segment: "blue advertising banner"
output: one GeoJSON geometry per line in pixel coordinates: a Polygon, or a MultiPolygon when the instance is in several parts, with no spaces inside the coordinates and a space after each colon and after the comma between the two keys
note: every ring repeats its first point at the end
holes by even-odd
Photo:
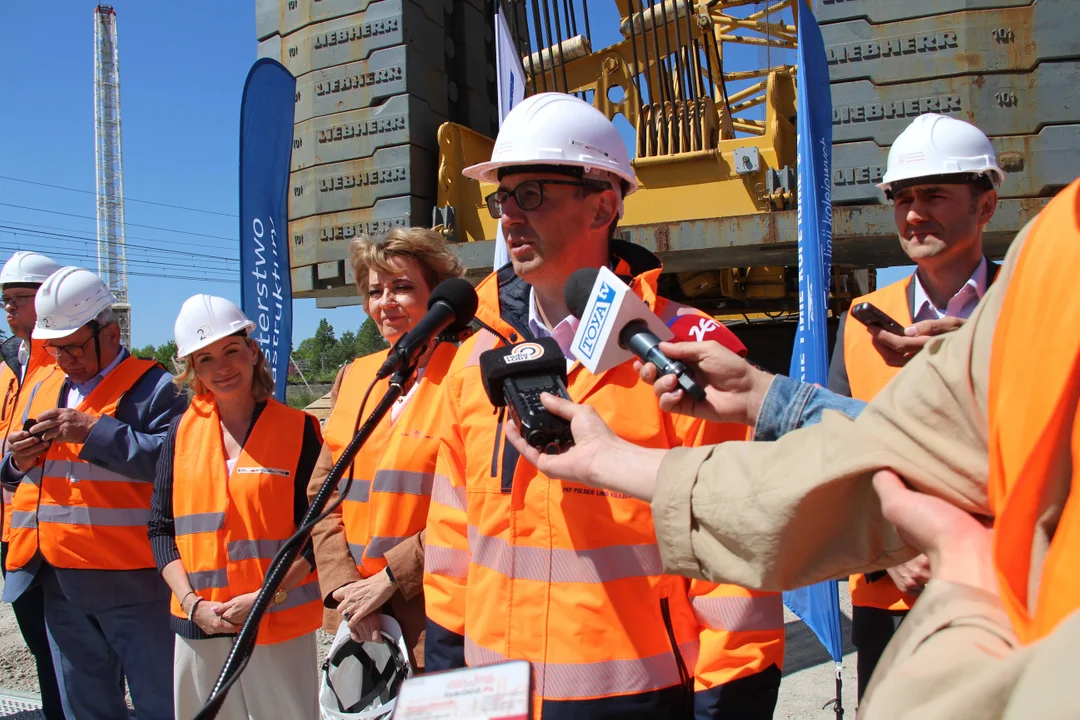
{"type": "MultiPolygon", "coordinates": [[[[827,319],[831,260],[832,226],[831,185],[832,105],[826,54],[821,33],[815,18],[805,0],[798,2],[797,109],[799,319],[790,367],[790,377],[826,386],[828,374],[828,344],[827,319]]],[[[784,603],[812,629],[837,663],[842,662],[842,648],[838,588],[835,580],[784,593],[784,603]]]]}
{"type": "Polygon", "coordinates": [[[287,194],[293,136],[295,79],[283,65],[271,59],[260,59],[250,69],[243,92],[240,127],[240,262],[242,311],[257,325],[250,335],[259,344],[269,361],[273,373],[276,399],[284,403],[292,339],[292,303],[287,221],[287,194]]]}

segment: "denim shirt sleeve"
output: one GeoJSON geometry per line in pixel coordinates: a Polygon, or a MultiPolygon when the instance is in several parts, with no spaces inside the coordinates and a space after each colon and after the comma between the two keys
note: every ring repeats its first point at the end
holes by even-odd
{"type": "Polygon", "coordinates": [[[753,440],[772,441],[793,430],[820,422],[824,410],[836,410],[852,418],[857,417],[865,406],[865,402],[833,393],[819,386],[799,381],[779,375],[774,377],[760,409],[753,440]]]}

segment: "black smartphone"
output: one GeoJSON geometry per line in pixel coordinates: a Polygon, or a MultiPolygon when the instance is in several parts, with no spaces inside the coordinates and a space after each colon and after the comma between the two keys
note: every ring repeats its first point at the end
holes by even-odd
{"type": "Polygon", "coordinates": [[[890,333],[903,336],[906,328],[869,302],[861,302],[851,307],[850,314],[857,320],[868,327],[877,326],[890,333]]]}
{"type": "Polygon", "coordinates": [[[34,426],[38,421],[33,418],[28,418],[23,425],[23,431],[31,434],[31,436],[38,440],[43,440],[43,438],[45,431],[36,434],[30,432],[30,428],[34,426]]]}

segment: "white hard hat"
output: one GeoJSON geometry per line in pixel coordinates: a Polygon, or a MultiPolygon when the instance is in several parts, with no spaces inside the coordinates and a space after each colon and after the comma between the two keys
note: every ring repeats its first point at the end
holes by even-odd
{"type": "Polygon", "coordinates": [[[100,277],[86,268],[67,266],[59,269],[47,278],[38,290],[35,301],[37,321],[32,334],[33,339],[56,339],[68,336],[96,318],[99,313],[113,305],[117,300],[100,277]]]}
{"type": "Polygon", "coordinates": [[[464,168],[463,175],[473,179],[497,184],[500,169],[521,166],[549,165],[583,168],[586,176],[591,172],[612,173],[622,181],[625,196],[637,190],[638,183],[630,163],[626,147],[618,131],[602,112],[589,103],[569,94],[551,92],[530,96],[512,109],[503,122],[497,137],[490,161],[464,168]]]}
{"type": "Polygon", "coordinates": [[[898,137],[889,150],[886,172],[879,186],[890,199],[895,183],[914,184],[906,181],[928,179],[942,180],[940,176],[969,175],[973,179],[986,176],[994,188],[1000,187],[1005,175],[997,163],[995,152],[987,136],[973,125],[962,120],[933,113],[919,115],[898,137]]]}
{"type": "Polygon", "coordinates": [[[249,333],[255,326],[234,302],[223,298],[199,293],[187,299],[182,306],[174,325],[174,332],[178,358],[183,358],[221,339],[240,332],[249,333]]]}
{"type": "Polygon", "coordinates": [[[401,684],[412,675],[413,671],[400,627],[394,619],[386,615],[379,615],[383,642],[357,642],[351,639],[347,622],[341,622],[323,665],[319,696],[321,720],[374,720],[388,718],[393,714],[401,684]]]}
{"type": "Polygon", "coordinates": [[[59,264],[42,254],[30,251],[18,251],[13,254],[0,271],[0,286],[6,286],[10,284],[43,284],[47,278],[61,268],[59,264]]]}

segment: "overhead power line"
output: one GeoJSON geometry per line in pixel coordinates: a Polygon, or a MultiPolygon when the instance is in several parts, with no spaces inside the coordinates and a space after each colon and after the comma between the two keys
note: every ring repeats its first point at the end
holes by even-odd
{"type": "MultiPolygon", "coordinates": [[[[61,242],[76,242],[88,245],[96,245],[96,239],[87,237],[23,228],[4,224],[0,224],[0,232],[5,232],[14,236],[36,237],[61,242]]],[[[239,259],[216,255],[130,243],[126,243],[126,247],[142,250],[194,258],[202,258],[214,260],[225,263],[238,263],[239,259]]]]}
{"type": "MultiPolygon", "coordinates": [[[[217,273],[238,274],[238,269],[234,269],[219,267],[199,267],[188,263],[153,260],[142,258],[128,258],[129,264],[151,269],[158,267],[168,269],[217,273]]],[[[54,249],[50,248],[48,253],[55,258],[66,258],[84,261],[96,261],[96,254],[82,253],[76,250],[69,250],[58,248],[54,249]]],[[[27,249],[16,242],[14,247],[0,246],[0,250],[13,252],[27,249]]]]}
{"type": "MultiPolygon", "coordinates": [[[[22,222],[22,221],[0,218],[0,224],[4,224],[12,227],[18,226],[24,228],[63,231],[63,233],[93,233],[93,230],[84,230],[76,228],[64,227],[22,222]]],[[[154,238],[143,236],[133,236],[125,233],[125,238],[135,240],[172,245],[176,241],[163,238],[154,238]]],[[[203,244],[191,243],[195,247],[218,248],[226,249],[220,244],[203,244]]],[[[85,237],[86,240],[96,243],[96,236],[93,235],[88,237],[75,235],[71,235],[71,237],[85,237]]],[[[132,247],[129,243],[127,247],[132,247]]]]}
{"type": "MultiPolygon", "coordinates": [[[[239,283],[239,277],[214,276],[206,274],[202,276],[192,275],[181,275],[173,274],[183,270],[207,273],[222,272],[213,270],[200,270],[187,266],[165,266],[154,272],[129,271],[128,275],[140,277],[176,279],[200,282],[213,282],[235,284],[239,283]]],[[[86,256],[64,253],[53,253],[58,256],[76,259],[82,258],[86,259],[86,256]]],[[[0,251],[11,252],[26,248],[0,246],[0,251]]],[[[131,263],[140,270],[148,270],[153,268],[143,268],[140,262],[131,263]]]]}
{"type": "MultiPolygon", "coordinates": [[[[217,235],[147,225],[135,223],[125,222],[125,226],[138,227],[193,236],[225,240],[231,242],[238,242],[238,238],[233,238],[217,235]]],[[[0,206],[9,207],[32,211],[77,218],[96,220],[96,216],[90,216],[64,212],[50,209],[33,207],[16,204],[0,202],[0,206]]]]}
{"type": "MultiPolygon", "coordinates": [[[[125,203],[129,202],[133,202],[169,208],[234,218],[239,216],[235,214],[196,208],[193,208],[171,204],[153,201],[137,199],[125,196],[125,203]]],[[[86,190],[74,188],[7,176],[0,175],[0,179],[27,184],[73,192],[92,195],[96,195],[96,191],[86,190]]]]}

